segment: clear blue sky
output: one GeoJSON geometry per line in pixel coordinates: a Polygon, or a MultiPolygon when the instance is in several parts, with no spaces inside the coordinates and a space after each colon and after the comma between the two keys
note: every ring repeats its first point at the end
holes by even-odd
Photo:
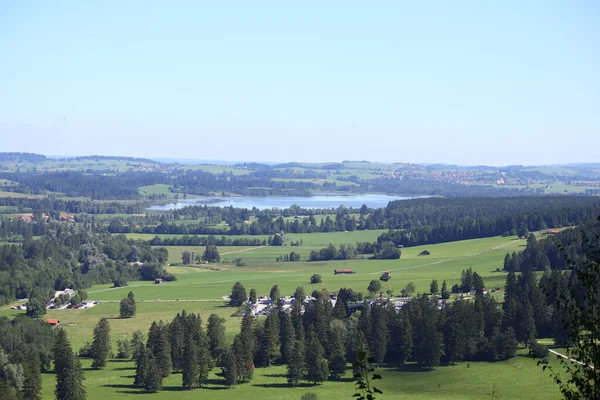
{"type": "Polygon", "coordinates": [[[297,161],[339,161],[347,158],[383,161],[505,165],[510,164],[544,164],[600,160],[600,2],[596,0],[558,1],[300,1],[58,1],[32,2],[0,0],[0,151],[26,151],[55,155],[115,155],[236,160],[297,161]]]}

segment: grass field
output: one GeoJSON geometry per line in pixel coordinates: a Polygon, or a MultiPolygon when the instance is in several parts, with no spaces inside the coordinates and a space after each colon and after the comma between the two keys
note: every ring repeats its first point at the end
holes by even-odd
{"type": "Polygon", "coordinates": [[[7,191],[1,191],[0,189],[0,198],[12,197],[15,198],[29,198],[42,197],[38,195],[25,194],[7,191]]]}
{"type": "MultiPolygon", "coordinates": [[[[557,388],[547,373],[537,366],[535,361],[524,356],[526,350],[521,350],[518,356],[506,362],[492,363],[464,363],[449,367],[440,367],[431,371],[420,371],[410,364],[401,368],[382,368],[377,371],[384,377],[376,384],[384,393],[376,398],[381,400],[403,399],[422,400],[445,399],[467,400],[496,399],[524,400],[537,399],[552,400],[561,398],[557,388]]],[[[316,386],[305,384],[295,388],[289,388],[285,377],[286,367],[278,366],[256,369],[255,377],[251,382],[228,389],[223,384],[223,378],[215,374],[220,372],[217,368],[212,371],[206,388],[189,391],[181,390],[181,374],[172,374],[163,381],[164,389],[156,394],[146,394],[132,386],[135,369],[134,363],[115,360],[109,362],[104,370],[90,370],[91,360],[83,359],[83,365],[86,370],[86,387],[89,400],[104,399],[136,399],[139,394],[152,399],[176,399],[181,400],[203,398],[219,400],[237,397],[271,400],[298,400],[305,392],[315,392],[319,399],[351,399],[354,392],[354,385],[350,378],[350,370],[342,382],[326,382],[316,386]]],[[[43,376],[43,399],[54,399],[55,374],[48,373],[43,376]]]]}
{"type": "MultiPolygon", "coordinates": [[[[239,330],[240,318],[231,316],[235,309],[227,306],[221,298],[230,292],[233,284],[238,280],[248,289],[255,288],[259,295],[267,295],[274,284],[278,284],[283,295],[291,295],[297,286],[303,286],[308,291],[324,288],[334,291],[342,287],[350,287],[365,292],[370,279],[378,279],[384,270],[392,270],[392,279],[384,285],[383,291],[391,288],[397,292],[409,282],[414,282],[418,292],[427,292],[431,279],[446,280],[449,285],[459,282],[461,270],[470,267],[482,275],[487,287],[504,286],[506,274],[495,270],[502,267],[504,254],[524,248],[525,240],[502,237],[487,238],[403,249],[401,260],[374,260],[362,259],[341,261],[281,263],[275,262],[275,257],[293,250],[299,252],[305,260],[311,250],[320,248],[330,242],[351,244],[361,240],[373,240],[382,232],[363,231],[323,234],[299,235],[305,245],[297,247],[219,247],[222,259],[242,257],[247,266],[239,267],[226,263],[186,267],[172,266],[167,269],[178,277],[177,281],[158,285],[151,282],[131,282],[127,288],[113,288],[109,285],[96,285],[88,289],[89,299],[102,301],[99,305],[87,310],[49,310],[45,318],[59,318],[76,350],[92,337],[92,330],[101,317],[108,316],[114,344],[117,339],[138,329],[146,333],[153,320],[169,320],[182,310],[199,313],[205,323],[212,312],[224,317],[229,341],[239,330]],[[119,302],[131,289],[137,298],[137,315],[130,319],[118,319],[119,302]],[[356,275],[333,275],[332,269],[349,268],[356,271],[356,275]],[[314,273],[322,274],[323,283],[310,286],[309,277],[314,273]],[[431,252],[430,256],[418,256],[424,248],[431,252]]],[[[527,350],[521,350],[520,355],[506,362],[492,363],[464,363],[451,367],[441,367],[424,373],[410,365],[400,368],[381,368],[383,379],[379,387],[385,392],[381,399],[560,399],[559,392],[549,376],[536,366],[536,362],[524,356],[527,350]]],[[[236,395],[251,396],[262,399],[299,399],[304,392],[313,391],[322,399],[351,398],[354,387],[352,382],[327,382],[321,385],[287,388],[284,366],[256,370],[254,381],[228,390],[222,385],[222,378],[213,374],[207,388],[190,391],[181,391],[181,375],[175,374],[167,377],[164,391],[146,396],[158,399],[189,399],[199,397],[214,399],[228,399],[236,395]]],[[[134,372],[133,363],[114,360],[102,371],[86,369],[86,383],[89,399],[132,398],[140,392],[132,386],[134,372]]],[[[43,384],[43,399],[53,399],[54,375],[45,374],[43,384]]],[[[178,246],[168,248],[171,258],[179,263],[182,250],[192,250],[201,255],[203,248],[178,246]]],[[[13,316],[22,312],[3,308],[0,315],[13,316]]],[[[84,366],[89,368],[91,361],[84,360],[84,366]]]]}

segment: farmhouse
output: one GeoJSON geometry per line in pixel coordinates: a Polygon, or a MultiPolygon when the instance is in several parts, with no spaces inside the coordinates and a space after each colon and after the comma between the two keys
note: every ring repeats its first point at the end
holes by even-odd
{"type": "Polygon", "coordinates": [[[549,229],[542,233],[545,235],[554,235],[559,233],[561,232],[557,229],[549,229]]]}
{"type": "Polygon", "coordinates": [[[334,275],[343,274],[355,274],[355,271],[347,269],[341,269],[339,270],[334,270],[334,275]]]}
{"type": "Polygon", "coordinates": [[[165,283],[164,279],[158,278],[157,277],[154,281],[155,284],[161,284],[165,283]]]}

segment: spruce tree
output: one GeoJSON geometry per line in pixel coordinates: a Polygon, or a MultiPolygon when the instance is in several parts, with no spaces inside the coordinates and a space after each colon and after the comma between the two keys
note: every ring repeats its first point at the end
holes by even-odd
{"type": "Polygon", "coordinates": [[[287,377],[288,383],[292,386],[297,386],[304,377],[306,373],[305,354],[305,350],[304,335],[303,330],[300,330],[298,337],[294,341],[287,368],[287,377]]]}
{"type": "MultiPolygon", "coordinates": [[[[160,370],[163,377],[167,377],[172,371],[171,350],[168,335],[167,328],[161,320],[157,326],[155,341],[154,339],[151,349],[154,359],[160,370]]],[[[150,333],[149,335],[149,344],[150,342],[150,333]]]]}
{"type": "Polygon", "coordinates": [[[309,330],[308,341],[306,356],[306,371],[305,380],[312,382],[315,386],[319,382],[326,381],[329,375],[329,370],[327,360],[324,359],[324,350],[314,328],[311,326],[309,330]]]}
{"type": "Polygon", "coordinates": [[[430,284],[430,293],[433,294],[437,294],[438,292],[438,284],[437,279],[433,279],[430,284]]]}
{"type": "Polygon", "coordinates": [[[61,328],[57,332],[57,336],[54,345],[53,349],[54,361],[54,367],[56,374],[60,374],[65,367],[69,353],[70,348],[70,344],[68,340],[67,334],[65,330],[61,328]]]}
{"type": "Polygon", "coordinates": [[[198,362],[198,347],[193,339],[192,334],[188,334],[185,341],[184,353],[182,369],[182,385],[185,389],[190,390],[194,388],[199,382],[199,378],[200,374],[198,362]]]}
{"type": "Polygon", "coordinates": [[[281,356],[280,349],[280,342],[279,338],[280,332],[279,318],[277,313],[271,312],[267,317],[265,321],[263,332],[263,340],[265,343],[266,356],[264,362],[265,360],[268,367],[281,356]]]}
{"type": "Polygon", "coordinates": [[[330,343],[331,353],[329,366],[330,376],[332,379],[336,380],[340,378],[345,374],[346,370],[345,342],[348,335],[348,330],[346,326],[346,322],[338,319],[331,320],[330,335],[330,343]]]}
{"type": "Polygon", "coordinates": [[[223,373],[227,386],[231,387],[237,384],[238,380],[237,373],[237,365],[234,351],[231,347],[224,355],[223,373]]]}
{"type": "Polygon", "coordinates": [[[136,361],[136,372],[134,382],[134,386],[142,388],[145,387],[145,383],[148,372],[149,365],[151,353],[151,349],[143,347],[139,352],[136,361]]]}
{"type": "Polygon", "coordinates": [[[281,328],[280,331],[280,347],[281,359],[284,364],[286,364],[289,362],[293,347],[294,343],[295,331],[290,315],[284,312],[279,315],[281,328]]]}
{"type": "Polygon", "coordinates": [[[256,290],[252,288],[250,291],[249,296],[249,300],[252,304],[256,304],[257,302],[257,295],[256,290]]]}
{"type": "Polygon", "coordinates": [[[441,294],[441,298],[444,299],[449,299],[450,297],[450,293],[447,288],[447,284],[445,279],[442,284],[441,294]]]}
{"type": "Polygon", "coordinates": [[[336,303],[332,310],[332,318],[342,319],[346,319],[348,315],[347,299],[343,294],[342,296],[343,291],[342,287],[338,293],[336,303]]]}
{"type": "Polygon", "coordinates": [[[156,358],[151,354],[149,354],[148,361],[148,365],[144,381],[144,386],[145,390],[151,393],[157,392],[162,387],[163,377],[163,372],[161,366],[156,358]]]}
{"type": "Polygon", "coordinates": [[[131,343],[132,355],[132,360],[136,360],[140,357],[141,352],[145,347],[144,340],[144,336],[142,332],[138,330],[139,331],[135,331],[132,335],[131,343]]]}
{"type": "Polygon", "coordinates": [[[386,310],[383,305],[378,305],[373,312],[373,322],[372,341],[370,345],[371,353],[375,358],[378,365],[383,362],[386,352],[389,340],[389,336],[386,310]]]}
{"type": "Polygon", "coordinates": [[[55,395],[57,400],[86,400],[86,392],[82,381],[85,379],[79,358],[74,355],[69,342],[66,339],[66,333],[61,329],[55,345],[55,361],[57,357],[59,362],[55,362],[56,376],[57,381],[55,389],[55,395]]]}
{"type": "Polygon", "coordinates": [[[103,317],[98,323],[93,332],[92,355],[93,361],[92,368],[99,369],[105,367],[108,356],[110,352],[111,345],[110,334],[110,326],[107,318],[103,317]]]}
{"type": "Polygon", "coordinates": [[[40,394],[42,386],[40,351],[36,348],[28,347],[25,351],[25,360],[23,364],[24,374],[25,379],[23,383],[22,394],[22,398],[25,399],[38,400],[42,398],[40,394]]]}
{"type": "Polygon", "coordinates": [[[372,327],[372,318],[371,307],[367,300],[363,300],[363,305],[359,319],[358,330],[362,332],[364,336],[367,343],[371,343],[372,327]]]}
{"type": "Polygon", "coordinates": [[[211,314],[209,317],[207,327],[207,336],[209,345],[209,349],[212,359],[216,361],[220,360],[222,353],[226,350],[225,319],[221,317],[216,314],[211,314]]]}
{"type": "Polygon", "coordinates": [[[270,297],[273,306],[278,306],[279,301],[281,297],[281,294],[277,284],[275,285],[271,288],[270,293],[270,297]]]}
{"type": "Polygon", "coordinates": [[[239,307],[247,301],[247,298],[246,291],[244,287],[240,282],[236,282],[232,287],[232,291],[230,297],[230,305],[235,307],[239,307]]]}

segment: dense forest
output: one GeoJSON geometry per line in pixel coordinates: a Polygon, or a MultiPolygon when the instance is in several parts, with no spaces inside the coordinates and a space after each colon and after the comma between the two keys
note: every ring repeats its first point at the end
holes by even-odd
{"type": "Polygon", "coordinates": [[[128,240],[123,236],[97,235],[71,225],[55,223],[43,225],[48,227],[43,237],[37,240],[25,239],[22,244],[0,245],[0,305],[20,299],[32,297],[32,292],[44,299],[55,290],[62,290],[68,287],[77,289],[89,287],[94,284],[133,280],[149,280],[159,277],[173,279],[163,270],[169,253],[165,248],[153,248],[145,242],[128,240]]]}

